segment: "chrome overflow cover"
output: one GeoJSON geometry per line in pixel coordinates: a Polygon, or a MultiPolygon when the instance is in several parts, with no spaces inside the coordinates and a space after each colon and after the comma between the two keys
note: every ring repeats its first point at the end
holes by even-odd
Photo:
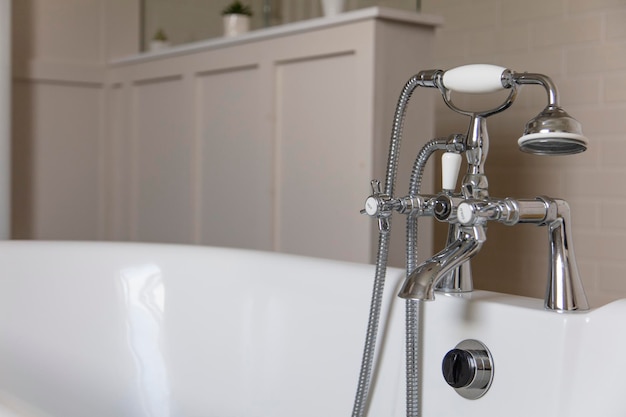
{"type": "Polygon", "coordinates": [[[442,371],[444,378],[448,384],[455,389],[458,394],[467,399],[477,399],[483,396],[489,389],[493,380],[493,360],[490,352],[484,344],[476,340],[469,339],[458,343],[456,347],[448,352],[444,357],[442,363],[442,371]]]}

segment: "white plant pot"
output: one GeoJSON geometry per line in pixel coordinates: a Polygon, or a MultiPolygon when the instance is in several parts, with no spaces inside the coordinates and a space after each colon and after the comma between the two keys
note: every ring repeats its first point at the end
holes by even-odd
{"type": "Polygon", "coordinates": [[[324,16],[333,16],[339,14],[344,11],[344,6],[345,0],[322,0],[322,7],[324,16]]]}
{"type": "Polygon", "coordinates": [[[152,52],[162,50],[167,48],[170,46],[169,42],[165,41],[155,40],[151,40],[149,46],[149,51],[152,52]]]}
{"type": "Polygon", "coordinates": [[[229,37],[236,36],[248,32],[250,29],[250,17],[245,15],[237,14],[229,14],[223,16],[224,36],[229,37]]]}

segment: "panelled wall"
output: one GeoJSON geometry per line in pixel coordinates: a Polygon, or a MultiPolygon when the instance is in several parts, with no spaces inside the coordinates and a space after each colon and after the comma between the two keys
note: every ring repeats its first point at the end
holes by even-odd
{"type": "MultiPolygon", "coordinates": [[[[372,220],[358,213],[370,191],[369,180],[375,177],[384,179],[384,165],[395,103],[402,85],[418,69],[428,65],[434,21],[397,20],[398,12],[383,16],[375,9],[339,19],[332,24],[295,26],[289,31],[280,30],[232,44],[210,43],[197,50],[119,60],[110,67],[107,86],[109,135],[112,147],[105,163],[105,178],[110,179],[107,198],[111,207],[105,229],[107,239],[188,243],[251,248],[365,262],[371,261],[376,239],[372,220]]],[[[414,117],[407,121],[408,148],[415,147],[403,171],[404,177],[419,145],[432,137],[431,95],[416,100],[414,117]]],[[[395,258],[403,259],[403,231],[398,232],[395,258]]]]}
{"type": "Polygon", "coordinates": [[[103,102],[103,88],[97,84],[87,85],[71,82],[25,80],[14,83],[14,136],[13,149],[14,183],[13,198],[14,236],[18,238],[37,236],[42,239],[61,237],[68,239],[96,238],[98,234],[100,207],[99,148],[102,144],[100,113],[103,102]]]}
{"type": "Polygon", "coordinates": [[[105,207],[102,170],[103,154],[106,143],[105,105],[107,97],[105,88],[107,63],[112,57],[136,52],[138,48],[137,32],[139,15],[139,2],[132,0],[21,0],[12,2],[13,53],[12,152],[12,230],[13,237],[47,239],[98,239],[103,233],[105,207]]]}
{"type": "MultiPolygon", "coordinates": [[[[137,37],[129,28],[129,14],[138,20],[138,3],[115,0],[23,0],[14,6],[13,161],[13,234],[14,238],[137,241],[204,244],[270,250],[363,262],[372,261],[378,234],[373,220],[359,214],[373,178],[383,179],[393,112],[402,85],[419,69],[430,67],[432,38],[439,19],[395,10],[372,8],[251,33],[236,39],[220,39],[171,49],[162,53],[137,55],[137,37]]],[[[405,126],[406,136],[398,192],[406,191],[411,163],[421,144],[433,136],[433,95],[424,94],[414,100],[405,126]]],[[[402,224],[398,223],[392,258],[397,266],[404,263],[402,224]]],[[[422,229],[425,242],[431,242],[428,225],[422,229]]],[[[423,254],[430,253],[430,243],[425,243],[423,254]]]]}
{"type": "MultiPolygon", "coordinates": [[[[193,71],[173,71],[168,59],[134,64],[116,65],[110,78],[107,68],[110,59],[139,52],[139,0],[16,0],[12,1],[13,62],[13,237],[45,239],[133,239],[208,242],[214,237],[228,246],[243,242],[249,247],[283,247],[312,245],[323,233],[336,234],[323,219],[336,217],[324,184],[342,184],[345,174],[325,169],[330,149],[339,145],[341,152],[357,152],[349,164],[372,163],[373,173],[359,175],[360,184],[372,177],[382,178],[392,112],[401,84],[416,70],[432,67],[447,68],[468,63],[485,62],[551,75],[559,85],[564,107],[581,122],[592,143],[583,155],[546,159],[518,152],[515,143],[524,122],[545,104],[544,92],[528,87],[510,110],[489,120],[492,146],[487,168],[493,196],[529,197],[548,193],[571,201],[577,254],[587,291],[594,306],[626,295],[624,256],[621,250],[626,230],[616,218],[626,204],[624,186],[626,86],[626,5],[623,0],[533,0],[523,9],[513,0],[422,1],[423,11],[444,16],[446,24],[436,33],[434,54],[429,53],[427,41],[416,40],[415,24],[378,25],[378,31],[394,30],[394,48],[370,37],[375,46],[369,53],[373,74],[364,72],[355,49],[336,49],[337,56],[309,49],[309,58],[298,52],[263,60],[248,53],[245,59],[226,58],[218,44],[215,57],[203,63],[187,59],[193,71]],[[374,109],[370,116],[357,118],[357,125],[375,138],[370,155],[363,156],[361,147],[326,135],[327,130],[346,135],[335,124],[337,113],[312,101],[335,90],[348,91],[364,80],[355,77],[376,79],[372,95],[354,104],[374,109]],[[266,108],[255,102],[263,93],[251,94],[234,117],[235,93],[269,91],[270,105],[266,108]],[[309,223],[320,233],[295,245],[286,234],[309,223]],[[241,238],[228,233],[232,225],[218,220],[231,212],[250,233],[241,238]],[[324,179],[312,185],[315,193],[304,193],[302,175],[313,171],[324,179]],[[294,159],[294,141],[301,136],[309,139],[306,158],[294,159]],[[211,146],[208,138],[238,136],[239,140],[228,140],[228,147],[211,146]],[[312,73],[328,80],[317,88],[307,82],[312,73]],[[305,130],[289,123],[295,118],[302,118],[305,130]],[[161,184],[171,184],[171,191],[163,194],[161,184]],[[291,95],[277,94],[288,88],[298,92],[291,95]],[[291,219],[287,225],[276,221],[283,217],[291,219]],[[271,160],[271,170],[259,167],[271,160]],[[154,101],[162,92],[169,99],[154,101]],[[298,175],[278,176],[288,170],[298,175]],[[255,131],[254,142],[245,132],[255,131]],[[260,216],[262,221],[253,220],[250,213],[260,216]]],[[[473,263],[478,287],[541,297],[544,289],[547,260],[546,235],[542,228],[491,226],[487,244],[473,263]]],[[[466,130],[466,119],[453,114],[439,102],[436,115],[438,136],[466,130]]],[[[430,92],[420,92],[409,108],[409,123],[431,120],[432,113],[421,99],[430,92]]],[[[342,195],[337,199],[354,199],[357,212],[368,189],[365,183],[355,196],[342,195]]],[[[410,161],[414,155],[407,144],[417,148],[411,126],[402,151],[410,161]]],[[[344,224],[338,229],[347,236],[360,236],[344,224]]],[[[334,99],[325,101],[346,109],[351,105],[334,99]]],[[[394,225],[394,237],[402,239],[401,225],[394,225]]],[[[341,240],[326,250],[349,245],[341,240]]],[[[343,39],[325,40],[331,47],[343,39]]],[[[439,247],[443,234],[434,240],[439,247]]],[[[424,247],[422,256],[433,252],[424,247]]],[[[302,46],[294,42],[292,52],[302,46]]]]}

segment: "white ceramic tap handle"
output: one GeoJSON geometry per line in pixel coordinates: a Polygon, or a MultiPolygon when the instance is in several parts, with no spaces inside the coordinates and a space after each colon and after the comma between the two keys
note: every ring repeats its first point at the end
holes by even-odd
{"type": "Polygon", "coordinates": [[[471,64],[457,67],[446,71],[442,77],[442,82],[444,87],[452,91],[467,93],[489,93],[499,91],[505,89],[502,83],[502,75],[506,68],[494,65],[486,64],[471,64]]]}
{"type": "Polygon", "coordinates": [[[461,154],[449,152],[447,152],[442,155],[442,188],[445,190],[454,190],[456,187],[457,180],[462,160],[461,154]]]}

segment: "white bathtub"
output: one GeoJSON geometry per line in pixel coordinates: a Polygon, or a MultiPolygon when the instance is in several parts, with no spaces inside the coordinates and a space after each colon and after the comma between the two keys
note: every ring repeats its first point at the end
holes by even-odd
{"type": "MultiPolygon", "coordinates": [[[[249,251],[198,247],[136,244],[85,243],[0,242],[0,351],[0,416],[109,417],[262,417],[350,416],[355,391],[372,288],[373,266],[249,251]]],[[[478,291],[467,297],[442,296],[425,305],[422,408],[424,417],[448,416],[625,416],[626,334],[626,302],[616,302],[590,313],[565,315],[542,311],[542,301],[478,291]],[[441,360],[459,341],[470,338],[484,342],[493,354],[495,374],[491,389],[479,400],[465,400],[446,384],[441,374],[441,360]]],[[[394,296],[404,273],[392,268],[388,277],[381,329],[384,345],[377,368],[369,417],[404,416],[404,302],[394,296]]]]}

